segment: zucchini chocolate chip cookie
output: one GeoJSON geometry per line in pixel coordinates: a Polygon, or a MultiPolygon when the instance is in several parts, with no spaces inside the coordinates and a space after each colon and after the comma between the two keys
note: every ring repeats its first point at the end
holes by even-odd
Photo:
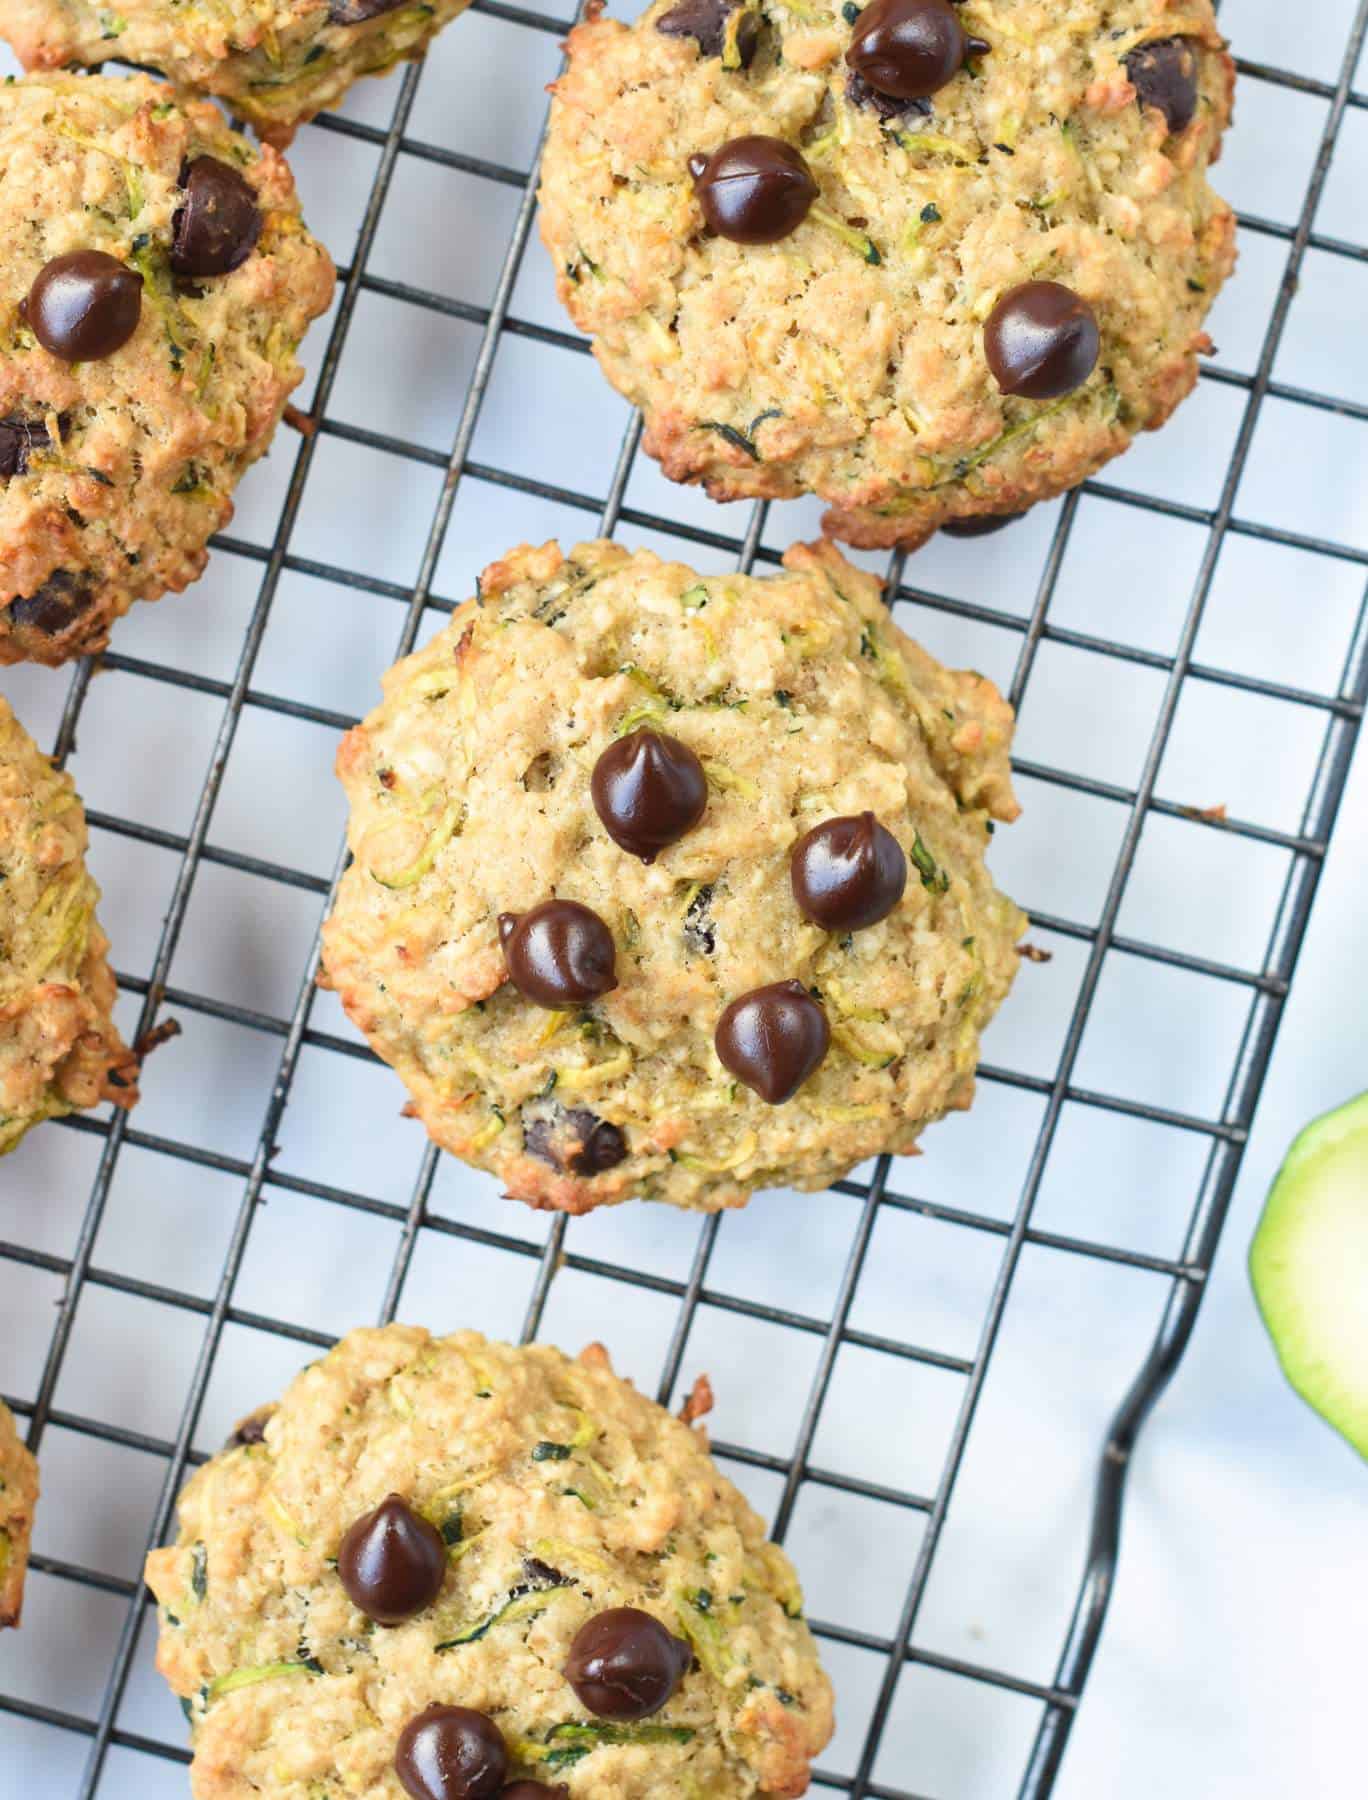
{"type": "Polygon", "coordinates": [[[107,960],[108,943],[94,915],[100,892],[84,866],[88,826],[72,781],[44,758],[0,696],[0,1156],[12,1149],[37,1122],[109,1101],[127,1108],[137,1100],[138,1058],[122,1043],[112,1018],[117,986],[107,960]]]}
{"type": "Polygon", "coordinates": [[[874,0],[657,0],[633,28],[591,13],[571,34],[569,68],[557,83],[541,189],[543,237],[554,259],[559,293],[614,386],[645,410],[646,444],[673,480],[704,482],[713,498],[820,496],[831,533],[861,546],[916,545],[948,520],[1014,513],[1077,484],[1167,416],[1195,382],[1205,314],[1234,262],[1234,216],[1206,182],[1230,111],[1233,70],[1207,0],[874,0]]]}
{"type": "Polygon", "coordinates": [[[1015,817],[1007,757],[1013,716],[989,680],[943,669],[889,621],[877,583],[827,546],[793,548],[772,577],[711,576],[602,542],[520,549],[486,571],[479,592],[429,645],[388,673],[383,704],[344,739],[337,765],[351,802],[351,863],[323,938],[326,977],[376,1051],[399,1071],[432,1138],[536,1206],[580,1212],[637,1195],[700,1210],[739,1204],[757,1187],[821,1187],[872,1153],[909,1150],[926,1124],[971,1100],[980,1032],[1011,985],[1023,915],[994,888],[983,863],[992,818],[1015,817]]]}
{"type": "Polygon", "coordinates": [[[162,1609],[158,1666],[182,1701],[191,1725],[195,1800],[404,1800],[532,1800],[744,1800],[806,1793],[810,1761],[831,1737],[832,1705],[792,1567],[740,1493],[714,1467],[703,1433],[664,1412],[615,1375],[601,1346],[573,1361],[549,1346],[509,1347],[468,1331],[437,1339],[421,1328],[358,1329],[295,1380],[281,1402],[195,1475],[179,1500],[179,1542],[150,1555],[145,1576],[162,1609]]]}
{"type": "Polygon", "coordinates": [[[18,1626],[20,1622],[34,1512],[39,1494],[38,1464],[18,1436],[15,1421],[6,1407],[0,1402],[0,1628],[18,1626]]]}
{"type": "Polygon", "coordinates": [[[309,322],[327,307],[335,280],[329,256],[303,229],[291,174],[275,150],[257,151],[207,103],[176,104],[165,86],[142,76],[121,79],[60,75],[0,84],[0,167],[4,172],[0,248],[0,664],[26,659],[52,664],[106,646],[111,625],[136,601],[183,588],[204,570],[207,540],[232,517],[231,490],[247,467],[266,452],[287,398],[304,374],[294,354],[309,322]]]}
{"type": "Polygon", "coordinates": [[[264,141],[287,148],[298,125],[339,101],[358,77],[387,73],[403,60],[419,56],[442,27],[466,8],[468,0],[214,0],[117,0],[117,10],[94,0],[0,0],[0,35],[9,41],[26,69],[41,70],[100,64],[113,56],[163,74],[186,95],[215,95],[235,116],[251,123],[264,141]]]}

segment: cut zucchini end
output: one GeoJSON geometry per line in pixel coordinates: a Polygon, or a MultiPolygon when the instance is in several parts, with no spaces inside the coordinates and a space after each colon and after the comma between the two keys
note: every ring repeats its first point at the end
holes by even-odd
{"type": "Polygon", "coordinates": [[[1308,1124],[1294,1141],[1270,1191],[1250,1252],[1249,1267],[1257,1304],[1287,1379],[1304,1400],[1368,1460],[1368,1175],[1368,1093],[1308,1124]]]}

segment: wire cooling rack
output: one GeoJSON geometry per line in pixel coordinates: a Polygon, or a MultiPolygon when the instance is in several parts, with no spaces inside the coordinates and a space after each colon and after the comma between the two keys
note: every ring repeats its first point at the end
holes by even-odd
{"type": "Polygon", "coordinates": [[[1335,145],[1368,125],[1368,92],[1353,89],[1368,1],[1318,14],[1320,74],[1243,64],[1242,113],[1278,122],[1277,167],[1229,155],[1245,259],[1232,345],[1167,432],[1053,508],[981,544],[937,544],[886,569],[902,622],[946,658],[989,667],[1022,713],[1016,769],[1028,812],[994,857],[1054,960],[1027,968],[991,1037],[974,1118],[939,1126],[922,1159],[879,1160],[821,1197],[767,1197],[722,1222],[633,1207],[569,1225],[506,1208],[397,1119],[398,1091],[316,985],[316,927],[340,868],[340,810],[325,771],[337,736],[370,701],[378,671],[440,622],[482,561],[523,537],[619,532],[712,566],[768,564],[813,521],[800,507],[729,511],[667,486],[636,454],[639,434],[554,311],[538,252],[523,260],[535,212],[535,131],[479,99],[481,86],[555,68],[564,19],[481,0],[428,60],[302,133],[294,155],[315,224],[339,251],[356,234],[307,408],[316,425],[255,473],[200,592],[130,617],[98,672],[15,672],[6,687],[71,764],[86,795],[130,1036],[177,1016],[185,1035],[151,1062],[137,1113],[70,1120],[30,1136],[0,1177],[0,1384],[44,1462],[45,1489],[24,1632],[0,1646],[0,1709],[8,1718],[0,1795],[183,1795],[184,1733],[149,1668],[154,1618],[137,1569],[172,1529],[176,1491],[226,1428],[349,1324],[380,1316],[610,1342],[628,1371],[670,1403],[708,1366],[722,1392],[716,1450],[798,1556],[842,1717],[815,1788],[888,1800],[1040,1799],[1052,1790],[1107,1613],[1130,1450],[1194,1328],[1363,715],[1368,669],[1361,492],[1368,399],[1336,345],[1366,263],[1351,184],[1334,188],[1335,145]]]}

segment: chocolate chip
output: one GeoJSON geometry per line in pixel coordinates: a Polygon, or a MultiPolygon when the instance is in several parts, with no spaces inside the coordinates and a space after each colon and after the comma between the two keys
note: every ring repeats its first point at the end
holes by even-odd
{"type": "Polygon", "coordinates": [[[133,336],[140,318],[143,277],[113,257],[101,251],[81,250],[50,260],[37,275],[24,304],[24,315],[42,347],[68,363],[102,359],[113,354],[133,336]]]}
{"type": "Polygon", "coordinates": [[[981,39],[967,36],[949,0],[874,0],[860,12],[846,56],[847,63],[878,93],[906,101],[926,97],[947,85],[962,68],[967,56],[985,54],[991,47],[981,39]]]}
{"type": "Polygon", "coordinates": [[[1124,59],[1128,77],[1136,89],[1138,105],[1143,109],[1154,107],[1163,115],[1170,134],[1180,134],[1190,125],[1196,113],[1198,94],[1198,49],[1192,38],[1172,37],[1149,42],[1131,51],[1124,59]]]}
{"type": "Polygon", "coordinates": [[[262,217],[255,191],[239,172],[211,155],[201,155],[188,165],[181,183],[186,193],[185,204],[173,215],[171,265],[176,274],[188,277],[206,277],[227,274],[245,263],[260,236],[262,217]]]}
{"type": "Polygon", "coordinates": [[[364,23],[409,3],[409,0],[329,0],[328,15],[330,23],[347,26],[364,23]]]}
{"type": "Polygon", "coordinates": [[[990,535],[1025,517],[1025,511],[1007,514],[990,514],[952,519],[941,525],[939,529],[950,537],[966,539],[990,535]]]}
{"type": "Polygon", "coordinates": [[[707,780],[700,760],[688,746],[671,736],[643,728],[613,742],[598,758],[591,777],[591,793],[595,809],[608,834],[619,847],[649,864],[660,851],[679,840],[700,822],[707,805],[707,780]]]}
{"type": "Polygon", "coordinates": [[[829,1047],[830,1033],[825,1013],[799,981],[789,980],[753,990],[730,1004],[722,1014],[715,1031],[715,1049],[724,1066],[771,1105],[790,1099],[823,1060],[829,1047]]]}
{"type": "Polygon", "coordinates": [[[902,99],[880,93],[861,75],[851,68],[847,75],[845,92],[847,99],[852,105],[874,111],[880,119],[885,121],[904,116],[910,112],[924,117],[931,115],[933,110],[929,99],[902,99]]]}
{"type": "Polygon", "coordinates": [[[26,474],[31,453],[49,448],[51,441],[46,425],[41,421],[10,417],[0,421],[0,481],[26,474]]]}
{"type": "Polygon", "coordinates": [[[712,884],[703,884],[693,896],[685,910],[683,932],[686,947],[695,954],[713,955],[716,939],[716,928],[710,909],[714,890],[712,884]]]}
{"type": "Polygon", "coordinates": [[[769,244],[786,237],[802,222],[818,194],[818,186],[800,153],[784,140],[762,135],[748,135],[727,141],[708,157],[690,159],[700,205],[708,226],[720,236],[745,244],[769,244]]]}
{"type": "Polygon", "coordinates": [[[93,603],[93,591],[85,579],[65,570],[57,570],[29,597],[17,598],[10,603],[8,614],[10,625],[28,627],[43,635],[57,637],[77,620],[93,603]]]}
{"type": "Polygon", "coordinates": [[[727,66],[749,68],[759,43],[761,19],[756,12],[739,0],[681,0],[656,21],[656,29],[664,35],[695,38],[703,57],[722,57],[731,49],[727,66]],[[738,15],[735,25],[730,24],[734,13],[738,15]]]}
{"type": "Polygon", "coordinates": [[[1074,291],[1056,282],[1036,280],[1012,288],[999,299],[984,327],[984,346],[988,365],[1003,394],[1046,400],[1073,391],[1085,382],[1098,361],[1100,338],[1096,318],[1090,305],[1074,291]]]}
{"type": "Polygon", "coordinates": [[[500,1731],[485,1714],[463,1707],[434,1704],[411,1720],[400,1735],[395,1756],[395,1771],[402,1786],[413,1800],[490,1800],[502,1790],[508,1771],[508,1755],[500,1731]]]}
{"type": "Polygon", "coordinates": [[[903,897],[907,874],[906,857],[897,841],[869,810],[859,815],[834,817],[811,829],[794,847],[790,865],[791,886],[800,912],[827,931],[851,931],[871,926],[886,917],[903,897]]]}
{"type": "Polygon", "coordinates": [[[569,1790],[563,1786],[552,1787],[537,1780],[520,1780],[502,1789],[500,1800],[569,1800],[569,1790]]]}
{"type": "Polygon", "coordinates": [[[615,947],[609,928],[593,910],[573,901],[551,900],[522,915],[501,914],[498,923],[509,976],[521,993],[535,1003],[552,1009],[571,1009],[616,988],[615,947]]]}
{"type": "Polygon", "coordinates": [[[369,1618],[382,1625],[395,1626],[417,1615],[434,1602],[442,1587],[447,1564],[445,1546],[439,1530],[415,1512],[398,1494],[391,1493],[378,1507],[355,1521],[343,1536],[338,1552],[337,1569],[343,1588],[355,1606],[369,1618]]]}
{"type": "Polygon", "coordinates": [[[523,1557],[523,1572],[529,1587],[534,1590],[554,1589],[573,1585],[572,1579],[555,1567],[534,1556],[523,1557]]]}
{"type": "Polygon", "coordinates": [[[275,1410],[274,1406],[267,1406],[256,1411],[240,1421],[227,1441],[225,1448],[232,1448],[262,1444],[265,1440],[265,1426],[275,1410]]]}
{"type": "Polygon", "coordinates": [[[618,1165],[627,1155],[626,1141],[619,1128],[585,1108],[565,1109],[554,1103],[548,1111],[531,1118],[524,1117],[524,1148],[526,1152],[562,1172],[585,1176],[602,1173],[618,1165]]]}
{"type": "Polygon", "coordinates": [[[693,1661],[690,1645],[672,1636],[653,1616],[634,1608],[620,1606],[596,1615],[580,1628],[571,1644],[563,1673],[581,1702],[594,1716],[615,1721],[635,1721],[651,1716],[667,1705],[693,1661]]]}

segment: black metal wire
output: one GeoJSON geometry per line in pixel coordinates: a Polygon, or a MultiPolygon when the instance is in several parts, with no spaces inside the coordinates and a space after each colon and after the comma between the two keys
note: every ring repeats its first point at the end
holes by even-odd
{"type": "MultiPolygon", "coordinates": [[[[429,1210],[438,1151],[426,1148],[406,1206],[272,1168],[270,1160],[303,1048],[372,1061],[369,1050],[311,1024],[319,948],[315,937],[287,1018],[167,985],[199,866],[209,863],[330,899],[344,861],[341,850],[328,879],[210,842],[210,829],[242,713],[269,712],[340,731],[352,717],[255,687],[252,675],[282,573],[332,582],[402,606],[395,655],[412,648],[426,607],[453,608],[432,586],[459,489],[471,482],[511,489],[595,515],[600,532],[641,527],[732,554],[742,570],[779,559],[761,540],[767,508],[753,506],[740,539],[624,503],[641,432],[638,418],[628,424],[607,494],[597,497],[472,460],[470,450],[501,338],[519,335],[578,356],[589,347],[579,335],[517,318],[509,308],[534,214],[537,175],[425,142],[407,133],[422,69],[405,72],[387,130],[328,116],[317,127],[376,146],[380,158],[315,391],[316,435],[302,437],[273,542],[267,548],[225,536],[218,548],[264,568],[234,677],[229,683],[113,652],[102,666],[198,693],[222,703],[214,750],[189,831],[179,834],[91,809],[93,827],[174,853],[178,876],[148,977],[119,976],[121,988],[142,997],[137,1031],[151,1030],[164,1008],[221,1020],[281,1041],[276,1073],[253,1155],[244,1159],[140,1129],[127,1115],[62,1121],[102,1142],[89,1200],[69,1258],[0,1240],[0,1260],[61,1277],[64,1289],[34,1400],[9,1397],[36,1450],[49,1425],[155,1457],[166,1465],[146,1544],[165,1541],[178,1488],[200,1456],[191,1448],[223,1331],[229,1323],[307,1346],[327,1347],[327,1334],[243,1308],[232,1298],[259,1200],[273,1189],[394,1221],[401,1229],[379,1316],[393,1318],[421,1233],[431,1232],[537,1261],[524,1335],[537,1333],[556,1274],[564,1268],[666,1296],[678,1306],[657,1392],[664,1402],[675,1393],[695,1316],[703,1306],[821,1338],[821,1347],[792,1451],[785,1456],[718,1441],[718,1455],[780,1478],[774,1533],[783,1540],[804,1485],[842,1491],[922,1515],[926,1527],[895,1630],[887,1637],[814,1620],[818,1638],[881,1657],[884,1672],[853,1776],[818,1772],[816,1787],[872,1800],[928,1800],[913,1789],[872,1778],[900,1674],[913,1664],[1029,1698],[1041,1717],[1018,1800],[1044,1800],[1051,1792],[1101,1633],[1116,1568],[1126,1473],[1138,1433],[1182,1355],[1206,1287],[1368,700],[1368,598],[1336,693],[1319,693],[1197,661],[1192,653],[1223,539],[1240,535],[1368,568],[1368,551],[1236,516],[1233,503],[1265,398],[1365,422],[1368,405],[1272,381],[1272,367],[1307,249],[1362,262],[1368,248],[1313,232],[1313,220],[1346,111],[1368,109],[1368,94],[1350,86],[1368,25],[1368,0],[1360,1],[1335,84],[1248,62],[1243,76],[1329,102],[1318,156],[1296,226],[1241,214],[1241,229],[1289,243],[1288,263],[1253,376],[1209,366],[1203,378],[1246,394],[1243,417],[1216,507],[1207,510],[1094,480],[1079,491],[1205,528],[1206,545],[1176,649],[1167,655],[1051,623],[1050,610],[1080,502],[1077,491],[1064,502],[1028,616],[907,586],[899,556],[888,570],[890,598],[1011,632],[1020,639],[1009,697],[1021,704],[1042,643],[1088,651],[1162,674],[1165,694],[1135,788],[1019,759],[1017,773],[1125,808],[1126,823],[1097,925],[1037,913],[1036,928],[1086,946],[1086,962],[1058,1064],[1049,1078],[985,1065],[981,1079],[1038,1094],[1045,1101],[1030,1164],[1010,1219],[894,1192],[886,1156],[868,1183],[835,1183],[861,1206],[830,1317],[815,1317],[729,1292],[708,1280],[720,1221],[703,1220],[686,1280],[674,1280],[568,1250],[563,1216],[540,1245],[429,1210]],[[1053,1681],[1046,1685],[916,1644],[915,1628],[1021,1254],[1028,1245],[1153,1273],[1169,1282],[1167,1305],[1149,1353],[1109,1432],[1098,1466],[1092,1534],[1072,1621],[1053,1681]],[[1115,952],[1221,981],[1249,994],[1244,1030],[1220,1116],[1210,1119],[1078,1086],[1072,1074],[1105,959],[1115,952]],[[1179,1257],[1167,1258],[1035,1227],[1031,1216],[1066,1102],[1204,1136],[1209,1151],[1179,1257]],[[1243,968],[1118,933],[1116,924],[1147,816],[1171,817],[1288,852],[1288,875],[1262,967],[1243,968]],[[1184,684],[1211,684],[1314,711],[1325,719],[1320,754],[1298,831],[1203,816],[1155,787],[1184,684]],[[483,334],[459,423],[448,453],[330,419],[326,410],[358,299],[362,292],[462,320],[483,334]],[[964,1380],[963,1399],[935,1492],[921,1494],[814,1465],[810,1460],[839,1352],[848,1346],[946,1371],[964,1380]],[[168,1441],[52,1404],[85,1290],[113,1290],[203,1317],[205,1329],[175,1437],[168,1441]],[[424,160],[519,191],[519,206],[492,301],[483,307],[367,273],[368,259],[399,157],[424,160]],[[417,579],[408,587],[292,553],[290,543],[320,437],[335,437],[444,472],[417,579]],[[853,1327],[849,1318],[880,1212],[906,1211],[1002,1240],[1001,1258],[973,1357],[853,1327]],[[198,1296],[98,1266],[93,1255],[115,1168],[125,1146],[241,1179],[242,1195],[213,1296],[198,1296]]],[[[186,1750],[115,1726],[148,1598],[140,1582],[35,1554],[37,1573],[123,1598],[127,1610],[96,1719],[0,1692],[0,1710],[89,1739],[91,1749],[73,1800],[92,1800],[111,1745],[184,1764],[186,1750]]],[[[570,22],[494,0],[475,0],[474,10],[521,28],[563,33],[570,22]]],[[[62,756],[71,748],[93,670],[85,664],[73,675],[55,745],[62,756]]]]}

